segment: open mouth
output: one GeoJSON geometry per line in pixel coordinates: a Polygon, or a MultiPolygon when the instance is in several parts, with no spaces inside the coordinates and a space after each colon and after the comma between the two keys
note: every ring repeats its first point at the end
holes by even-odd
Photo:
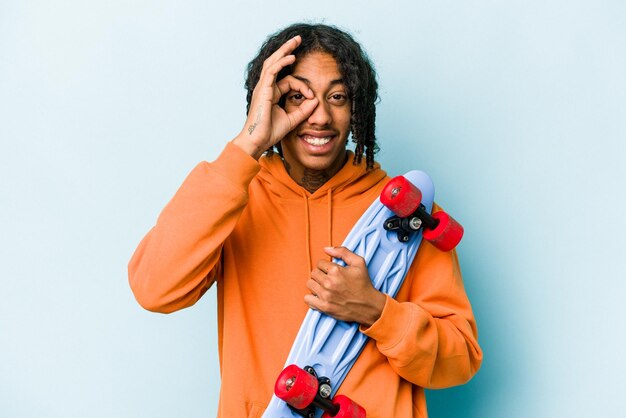
{"type": "Polygon", "coordinates": [[[317,137],[309,135],[305,135],[301,137],[303,138],[302,139],[309,144],[315,146],[321,146],[325,145],[331,141],[332,137],[332,136],[321,137],[317,137]]]}

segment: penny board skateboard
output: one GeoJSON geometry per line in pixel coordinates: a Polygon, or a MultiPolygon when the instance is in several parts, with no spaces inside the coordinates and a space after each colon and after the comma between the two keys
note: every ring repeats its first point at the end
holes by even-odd
{"type": "MultiPolygon", "coordinates": [[[[374,287],[382,292],[395,297],[415,256],[424,236],[440,248],[447,250],[453,248],[462,236],[462,227],[442,212],[431,215],[434,196],[434,186],[429,176],[422,171],[411,171],[390,181],[383,191],[380,199],[376,199],[362,216],[345,239],[343,246],[364,258],[374,287]],[[442,223],[439,214],[444,216],[442,223]]],[[[263,416],[267,418],[320,417],[326,411],[324,416],[351,417],[365,417],[365,410],[345,396],[335,394],[369,339],[359,331],[359,324],[340,321],[318,311],[309,309],[298,333],[286,362],[286,367],[276,382],[275,393],[263,416]]],[[[336,264],[345,265],[342,260],[333,259],[336,264]]]]}

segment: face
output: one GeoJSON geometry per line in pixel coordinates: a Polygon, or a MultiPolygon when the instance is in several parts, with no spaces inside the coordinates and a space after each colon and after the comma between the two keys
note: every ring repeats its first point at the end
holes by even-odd
{"type": "MultiPolygon", "coordinates": [[[[296,64],[292,76],[305,82],[311,89],[319,102],[311,115],[284,138],[281,142],[284,159],[288,165],[290,175],[300,184],[303,177],[312,173],[327,179],[333,176],[345,164],[346,152],[346,143],[350,131],[351,109],[351,102],[347,94],[347,89],[342,79],[342,75],[335,60],[330,54],[322,52],[312,52],[299,59],[296,64]]],[[[304,101],[304,96],[295,90],[286,94],[285,111],[290,112],[304,101]]]]}

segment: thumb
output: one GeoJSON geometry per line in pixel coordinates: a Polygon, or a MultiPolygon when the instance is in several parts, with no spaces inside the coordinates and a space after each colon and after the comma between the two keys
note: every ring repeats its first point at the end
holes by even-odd
{"type": "Polygon", "coordinates": [[[355,266],[359,265],[364,264],[363,258],[344,247],[325,247],[324,249],[325,253],[333,257],[343,260],[347,266],[355,266]]]}
{"type": "Polygon", "coordinates": [[[319,99],[315,98],[305,100],[294,110],[288,114],[292,128],[293,129],[311,115],[319,103],[319,99]]]}

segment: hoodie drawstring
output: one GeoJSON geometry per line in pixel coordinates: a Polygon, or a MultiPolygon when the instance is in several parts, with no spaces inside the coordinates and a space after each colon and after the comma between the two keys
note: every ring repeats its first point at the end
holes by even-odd
{"type": "Polygon", "coordinates": [[[328,191],[328,242],[328,246],[331,247],[333,246],[332,235],[332,188],[329,188],[328,191]]]}
{"type": "Polygon", "coordinates": [[[305,209],[305,217],[306,223],[305,221],[306,249],[309,266],[309,271],[312,271],[313,266],[312,265],[312,261],[310,243],[310,216],[309,211],[308,198],[305,192],[303,190],[302,195],[304,201],[305,209]]]}
{"type": "MultiPolygon", "coordinates": [[[[311,227],[310,223],[310,219],[309,200],[305,192],[302,192],[302,196],[304,201],[305,217],[306,222],[305,223],[306,249],[309,266],[312,271],[313,268],[310,243],[310,231],[311,227]]],[[[332,189],[329,188],[327,193],[328,199],[328,244],[329,248],[333,246],[332,233],[332,189]]],[[[330,257],[330,258],[332,262],[332,257],[330,257]]]]}

